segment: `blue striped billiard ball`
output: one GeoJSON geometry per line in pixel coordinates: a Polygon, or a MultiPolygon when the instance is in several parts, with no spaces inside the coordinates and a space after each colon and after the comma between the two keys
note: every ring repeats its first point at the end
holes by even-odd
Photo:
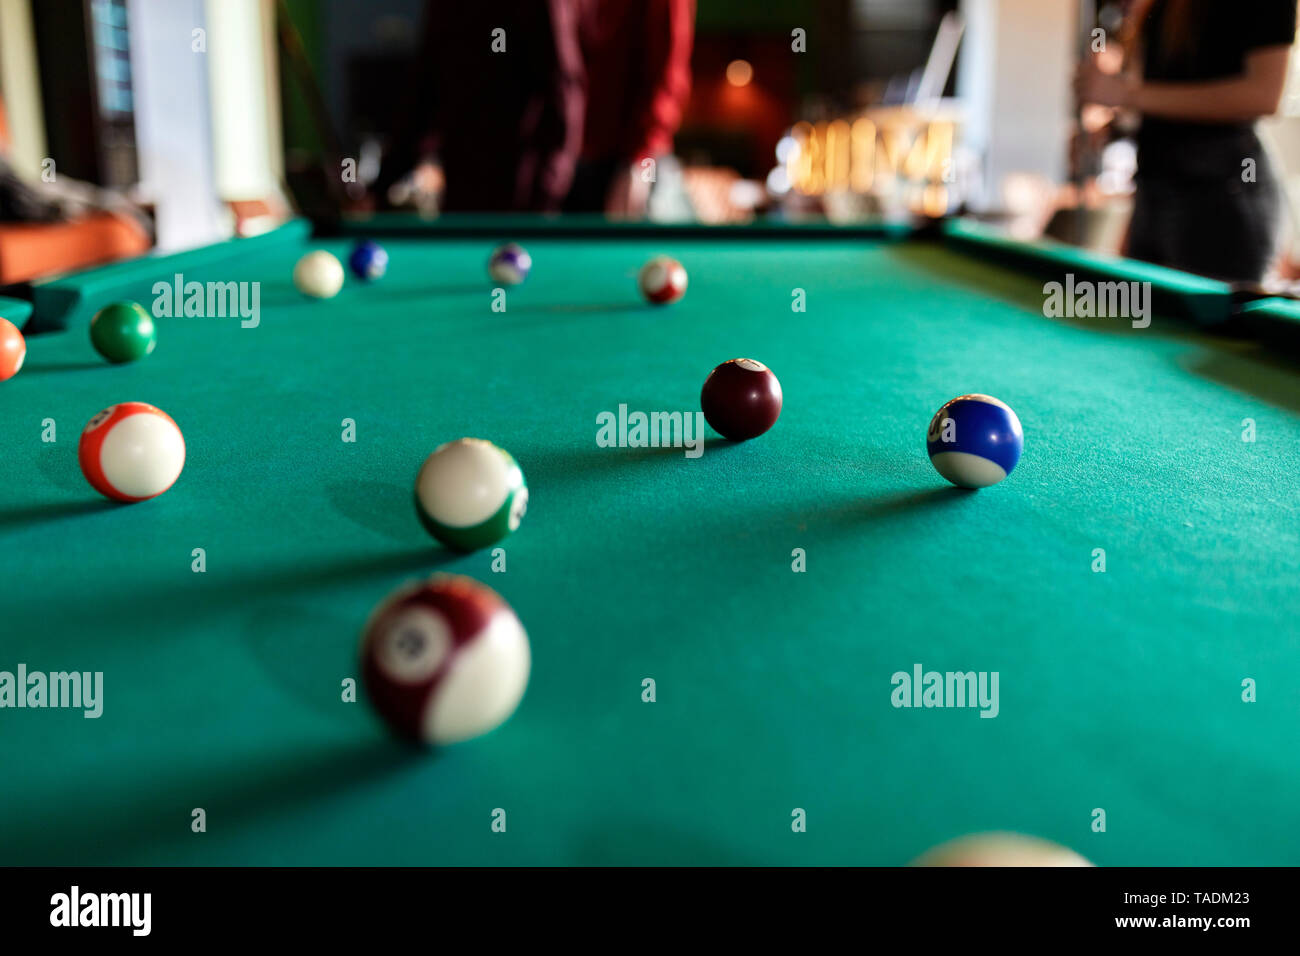
{"type": "Polygon", "coordinates": [[[376,242],[367,240],[359,243],[354,247],[349,257],[349,266],[354,275],[364,281],[372,281],[383,277],[388,267],[389,256],[385,249],[376,242]]]}
{"type": "Polygon", "coordinates": [[[526,279],[531,269],[532,262],[530,254],[519,244],[511,242],[496,248],[489,259],[489,273],[493,281],[501,285],[518,285],[526,279]]]}
{"type": "Polygon", "coordinates": [[[1023,450],[1023,430],[1017,415],[1008,405],[989,395],[968,393],[948,401],[934,414],[927,432],[927,451],[932,463],[941,476],[955,485],[968,488],[981,488],[1001,482],[1016,466],[1023,450]]]}

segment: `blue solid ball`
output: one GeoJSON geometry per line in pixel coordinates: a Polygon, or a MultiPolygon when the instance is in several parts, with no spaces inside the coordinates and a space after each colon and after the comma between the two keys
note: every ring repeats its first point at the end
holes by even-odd
{"type": "Polygon", "coordinates": [[[387,253],[382,246],[372,241],[367,240],[356,245],[349,256],[349,266],[354,275],[364,281],[372,281],[381,278],[386,272],[389,258],[387,253]]]}
{"type": "Polygon", "coordinates": [[[932,463],[941,476],[953,484],[968,488],[982,488],[1002,481],[1015,468],[1023,449],[1023,430],[1017,415],[1008,405],[993,397],[982,394],[968,394],[949,400],[934,414],[927,432],[927,451],[932,463]]]}

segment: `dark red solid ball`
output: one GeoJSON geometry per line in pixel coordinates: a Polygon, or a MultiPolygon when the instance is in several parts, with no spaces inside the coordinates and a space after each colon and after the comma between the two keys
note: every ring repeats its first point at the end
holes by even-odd
{"type": "Polygon", "coordinates": [[[705,418],[715,431],[731,440],[742,441],[761,435],[772,427],[781,412],[783,398],[781,386],[775,375],[763,363],[747,358],[736,358],[717,366],[706,379],[701,394],[701,405],[705,418]]]}

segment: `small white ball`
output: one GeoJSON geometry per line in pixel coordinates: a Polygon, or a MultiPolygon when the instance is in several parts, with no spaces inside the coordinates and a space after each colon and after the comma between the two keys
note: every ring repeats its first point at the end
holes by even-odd
{"type": "Polygon", "coordinates": [[[293,278],[296,288],[303,294],[317,298],[331,298],[340,291],[344,283],[344,269],[339,260],[327,251],[317,250],[308,253],[301,257],[294,268],[293,278]]]}

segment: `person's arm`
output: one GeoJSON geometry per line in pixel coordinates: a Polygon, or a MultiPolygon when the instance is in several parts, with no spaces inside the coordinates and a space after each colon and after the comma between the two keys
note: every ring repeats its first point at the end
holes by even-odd
{"type": "Polygon", "coordinates": [[[651,187],[643,174],[642,161],[670,152],[673,136],[681,124],[690,90],[690,59],[694,36],[695,0],[652,0],[648,5],[642,74],[647,78],[648,97],[635,122],[628,127],[629,137],[623,148],[623,167],[611,180],[605,211],[614,218],[635,217],[643,214],[651,187]]]}
{"type": "Polygon", "coordinates": [[[532,48],[537,56],[531,71],[539,80],[542,91],[537,122],[532,138],[536,154],[537,169],[528,203],[529,209],[547,212],[559,211],[570,188],[578,156],[581,150],[585,102],[586,73],[579,42],[578,4],[572,0],[549,0],[538,8],[540,21],[534,24],[534,35],[540,39],[532,48]],[[543,35],[549,42],[539,42],[543,35]]]}
{"type": "Polygon", "coordinates": [[[371,187],[376,205],[382,208],[388,205],[388,191],[399,179],[411,172],[426,153],[434,138],[439,91],[434,80],[434,69],[440,50],[440,20],[441,12],[439,0],[425,0],[418,56],[403,90],[399,91],[405,98],[405,108],[401,111],[398,126],[385,146],[378,177],[371,187]]]}
{"type": "Polygon", "coordinates": [[[636,140],[628,144],[629,159],[638,160],[667,152],[671,147],[672,138],[682,121],[690,88],[690,60],[694,34],[695,0],[654,0],[649,4],[644,69],[651,95],[634,130],[636,140]]]}
{"type": "Polygon", "coordinates": [[[1223,123],[1248,122],[1276,113],[1285,85],[1290,47],[1279,45],[1252,50],[1245,57],[1243,74],[1222,80],[1196,82],[1147,82],[1133,73],[1109,74],[1100,72],[1094,64],[1086,61],[1081,67],[1077,81],[1079,96],[1084,102],[1134,110],[1144,115],[1190,122],[1223,123]]]}

